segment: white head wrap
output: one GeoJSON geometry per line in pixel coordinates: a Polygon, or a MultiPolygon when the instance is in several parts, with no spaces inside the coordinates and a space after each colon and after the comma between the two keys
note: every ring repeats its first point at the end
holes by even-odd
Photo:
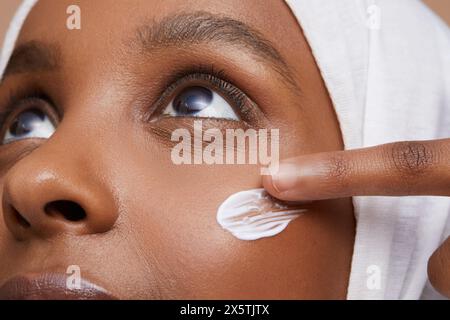
{"type": "Polygon", "coordinates": [[[0,80],[2,77],[5,69],[9,59],[14,49],[15,44],[23,24],[25,21],[29,13],[38,0],[24,0],[19,8],[16,13],[9,26],[3,45],[0,58],[0,80]]]}
{"type": "MultiPolygon", "coordinates": [[[[450,35],[448,27],[419,0],[285,0],[299,22],[310,45],[333,102],[341,128],[346,149],[358,148],[396,141],[450,138],[450,35]]],[[[348,299],[403,299],[434,298],[438,296],[427,282],[427,259],[450,232],[450,198],[434,197],[353,197],[357,223],[357,229],[348,294],[348,299]],[[375,280],[380,274],[380,283],[375,280]]],[[[25,0],[14,18],[6,37],[0,61],[1,76],[13,49],[24,20],[37,0],[25,0]]]]}

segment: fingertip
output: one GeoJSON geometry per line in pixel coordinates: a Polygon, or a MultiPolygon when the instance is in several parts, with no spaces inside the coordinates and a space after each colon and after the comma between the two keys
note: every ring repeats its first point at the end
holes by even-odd
{"type": "Polygon", "coordinates": [[[272,172],[268,175],[264,175],[262,180],[263,186],[270,195],[278,199],[286,201],[297,201],[308,200],[306,199],[300,199],[297,191],[298,187],[298,176],[295,171],[296,171],[295,165],[291,164],[282,164],[276,172],[272,172]]]}
{"type": "Polygon", "coordinates": [[[450,298],[450,246],[450,236],[432,255],[428,261],[427,271],[429,280],[432,285],[437,291],[446,296],[450,298]]]}
{"type": "Polygon", "coordinates": [[[279,198],[280,194],[278,190],[274,187],[272,175],[264,175],[262,179],[262,183],[265,190],[272,196],[276,198],[279,198]]]}

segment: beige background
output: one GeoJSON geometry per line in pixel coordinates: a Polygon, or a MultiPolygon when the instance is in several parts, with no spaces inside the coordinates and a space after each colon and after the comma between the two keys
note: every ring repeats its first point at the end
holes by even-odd
{"type": "MultiPolygon", "coordinates": [[[[0,0],[0,43],[3,43],[4,34],[6,31],[7,27],[14,12],[18,5],[20,4],[21,0],[0,0]]],[[[424,0],[424,2],[428,4],[433,9],[450,24],[450,0],[424,0]]]]}

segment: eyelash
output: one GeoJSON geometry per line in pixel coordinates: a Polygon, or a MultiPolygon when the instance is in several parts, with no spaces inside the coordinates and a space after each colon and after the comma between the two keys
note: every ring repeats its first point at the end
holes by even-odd
{"type": "Polygon", "coordinates": [[[7,97],[5,105],[1,108],[0,117],[0,130],[5,127],[5,122],[15,113],[17,113],[21,106],[34,102],[41,102],[43,101],[53,108],[59,120],[61,118],[61,114],[59,109],[55,107],[55,105],[50,97],[41,90],[35,88],[27,90],[20,89],[16,91],[11,91],[7,97]]]}
{"type": "MultiPolygon", "coordinates": [[[[168,82],[170,85],[164,88],[163,92],[159,94],[159,98],[154,104],[147,120],[150,121],[154,116],[155,112],[161,111],[174,96],[178,92],[189,86],[193,82],[199,82],[216,90],[223,95],[225,99],[236,106],[238,110],[236,110],[239,114],[244,122],[250,122],[255,105],[248,96],[235,86],[231,80],[226,75],[225,70],[217,70],[212,66],[204,66],[200,65],[193,68],[175,73],[168,82]]],[[[224,120],[227,121],[234,121],[232,120],[224,120]]]]}
{"type": "MultiPolygon", "coordinates": [[[[251,123],[254,117],[255,105],[248,96],[235,86],[227,77],[224,70],[217,70],[212,66],[204,66],[200,65],[193,68],[178,72],[172,75],[167,83],[172,83],[165,88],[158,96],[159,97],[154,105],[147,114],[146,121],[151,121],[154,115],[155,111],[161,111],[175,94],[176,92],[186,88],[190,82],[204,82],[206,87],[209,84],[212,88],[223,94],[226,99],[237,107],[237,111],[241,117],[243,122],[247,124],[251,123]]],[[[53,108],[59,121],[63,118],[61,110],[57,108],[52,99],[40,89],[34,88],[32,89],[20,89],[16,91],[11,91],[3,108],[0,114],[0,131],[4,131],[6,122],[21,106],[32,102],[43,101],[53,108]]],[[[234,120],[225,120],[229,122],[234,120]]]]}

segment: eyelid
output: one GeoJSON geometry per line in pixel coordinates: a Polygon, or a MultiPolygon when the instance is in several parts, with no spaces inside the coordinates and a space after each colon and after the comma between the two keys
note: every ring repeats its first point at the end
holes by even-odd
{"type": "Polygon", "coordinates": [[[0,106],[0,126],[2,126],[7,119],[12,113],[16,112],[17,107],[22,105],[31,99],[37,99],[33,101],[43,101],[53,108],[50,116],[54,115],[51,120],[56,120],[59,122],[62,117],[62,111],[57,106],[51,98],[42,90],[38,88],[32,87],[19,87],[19,88],[11,90],[8,95],[5,103],[0,106]]]}
{"type": "Polygon", "coordinates": [[[161,93],[159,98],[153,105],[146,120],[149,122],[157,121],[157,117],[177,94],[188,87],[197,85],[204,86],[219,93],[222,97],[230,103],[236,113],[238,113],[243,122],[251,126],[251,123],[256,116],[255,113],[261,112],[258,106],[240,89],[228,80],[223,70],[219,71],[214,70],[212,67],[208,69],[203,67],[201,67],[195,71],[179,73],[175,76],[180,78],[177,78],[161,93]]]}
{"type": "MultiPolygon", "coordinates": [[[[9,124],[20,114],[26,110],[31,109],[30,107],[32,104],[35,109],[39,109],[47,115],[54,126],[56,127],[60,120],[58,113],[53,105],[46,96],[43,95],[37,96],[26,96],[22,98],[18,96],[11,96],[6,106],[0,114],[0,140],[4,137],[9,128],[9,124]]],[[[0,145],[4,145],[1,142],[0,142],[0,145]]]]}

